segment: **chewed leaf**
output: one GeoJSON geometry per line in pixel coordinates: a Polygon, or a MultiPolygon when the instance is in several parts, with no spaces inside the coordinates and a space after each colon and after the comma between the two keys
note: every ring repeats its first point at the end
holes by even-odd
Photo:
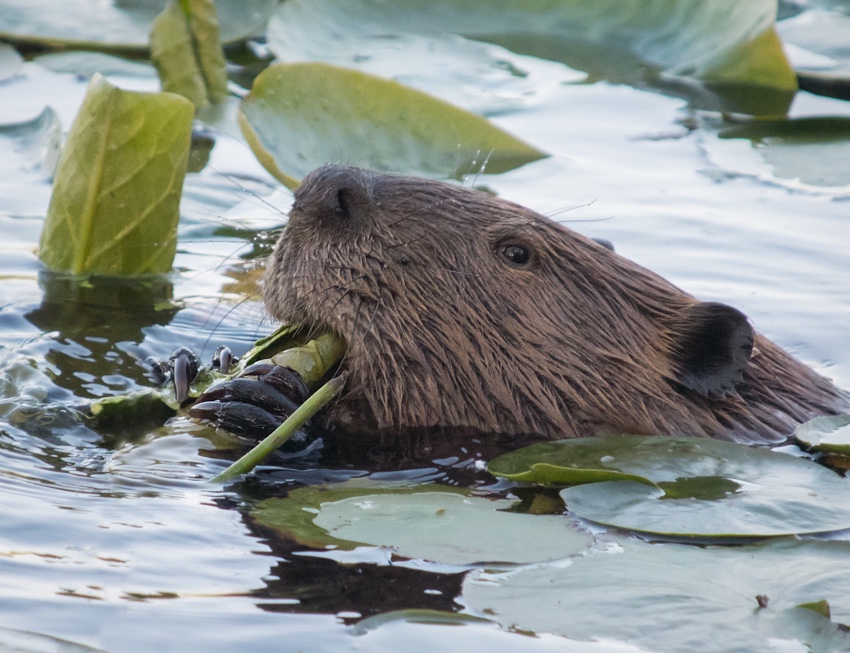
{"type": "Polygon", "coordinates": [[[185,98],[169,93],[148,94],[119,90],[97,74],[92,80],[69,135],[58,164],[53,191],[39,246],[39,258],[54,271],[75,274],[94,274],[124,276],[164,273],[170,271],[176,247],[176,232],[182,188],[190,142],[193,107],[185,98]]]}
{"type": "Polygon", "coordinates": [[[307,172],[324,163],[342,161],[350,165],[447,177],[485,170],[492,173],[503,172],[542,158],[545,154],[499,129],[485,119],[393,81],[322,63],[275,64],[256,78],[252,91],[241,104],[240,125],[252,149],[266,168],[286,185],[293,187],[307,172]]]}
{"type": "Polygon", "coordinates": [[[559,515],[534,515],[505,512],[514,502],[469,496],[467,492],[441,486],[382,486],[354,481],[336,486],[302,488],[294,491],[285,499],[269,499],[261,502],[252,514],[252,518],[264,526],[276,529],[284,536],[317,548],[333,545],[347,550],[363,544],[391,547],[402,557],[423,559],[448,564],[472,564],[482,562],[530,563],[567,557],[585,551],[592,542],[591,536],[576,530],[559,515]]]}

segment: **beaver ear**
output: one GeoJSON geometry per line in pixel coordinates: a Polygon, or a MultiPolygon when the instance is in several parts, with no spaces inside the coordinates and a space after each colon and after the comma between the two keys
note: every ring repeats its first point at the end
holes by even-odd
{"type": "Polygon", "coordinates": [[[736,393],[736,384],[740,383],[753,351],[754,341],[754,332],[746,316],[736,309],[724,304],[707,302],[694,304],[683,311],[677,318],[677,327],[674,331],[677,339],[674,361],[678,382],[687,388],[705,396],[727,396],[736,393]]]}

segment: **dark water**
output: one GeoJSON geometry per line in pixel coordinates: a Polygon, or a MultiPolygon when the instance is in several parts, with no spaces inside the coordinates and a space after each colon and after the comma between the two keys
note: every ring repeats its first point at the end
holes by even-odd
{"type": "MultiPolygon", "coordinates": [[[[288,202],[239,141],[221,133],[209,168],[187,179],[176,271],[169,279],[150,284],[76,286],[43,273],[34,253],[51,188],[44,174],[12,141],[0,139],[0,601],[0,640],[8,649],[31,651],[137,650],[260,651],[400,650],[500,650],[635,651],[616,642],[582,643],[544,634],[532,638],[486,623],[452,626],[393,621],[372,629],[355,626],[364,618],[403,609],[464,610],[461,588],[467,568],[393,559],[381,549],[362,549],[355,555],[313,555],[252,521],[251,506],[296,485],[342,480],[376,470],[363,466],[323,468],[321,459],[279,462],[246,481],[222,488],[205,483],[235,457],[232,441],[185,421],[163,429],[120,428],[106,435],[88,430],[71,413],[77,404],[149,385],[137,360],[187,344],[206,356],[222,341],[239,353],[272,328],[252,290],[250,258],[268,243],[256,235],[279,224],[288,202]]],[[[573,85],[574,72],[555,64],[514,56],[538,90],[530,95],[500,94],[514,108],[496,117],[499,124],[555,156],[499,177],[476,180],[503,195],[616,244],[618,251],[661,273],[702,299],[726,301],[746,311],[759,329],[846,388],[850,383],[850,157],[839,152],[828,183],[788,174],[777,159],[747,140],[721,139],[719,117],[692,115],[682,100],[605,83],[573,85]]],[[[0,122],[28,120],[50,102],[67,127],[84,91],[83,81],[27,63],[20,77],[0,85],[0,122]]],[[[400,477],[427,482],[491,485],[487,475],[451,461],[426,462],[401,471],[400,477]]],[[[792,108],[793,115],[850,115],[848,104],[801,94],[792,108]]],[[[152,80],[123,80],[129,85],[152,87],[152,80]]]]}

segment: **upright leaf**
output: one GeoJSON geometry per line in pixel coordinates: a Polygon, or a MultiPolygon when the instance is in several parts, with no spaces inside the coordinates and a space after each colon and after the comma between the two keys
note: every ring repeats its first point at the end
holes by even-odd
{"type": "Polygon", "coordinates": [[[211,0],[172,0],[153,23],[150,36],[151,58],[159,73],[163,90],[181,94],[200,107],[223,100],[227,93],[226,64],[222,50],[215,2],[211,0]]]}
{"type": "Polygon", "coordinates": [[[51,270],[75,274],[132,275],[164,273],[170,271],[176,247],[176,229],[179,216],[179,204],[190,144],[193,105],[185,98],[169,93],[152,94],[122,91],[97,74],[90,83],[87,94],[71,129],[58,165],[53,191],[40,242],[39,257],[51,270]]]}

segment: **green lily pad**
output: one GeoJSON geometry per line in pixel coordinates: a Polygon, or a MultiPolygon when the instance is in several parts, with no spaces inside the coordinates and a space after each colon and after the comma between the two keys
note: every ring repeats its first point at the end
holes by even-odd
{"type": "Polygon", "coordinates": [[[627,642],[647,650],[669,653],[719,653],[759,651],[850,651],[850,636],[836,625],[850,620],[850,595],[846,589],[850,580],[850,542],[783,541],[741,547],[697,547],[674,544],[650,544],[631,539],[608,551],[572,558],[569,564],[547,563],[510,570],[475,569],[465,579],[460,600],[471,613],[490,617],[505,628],[537,634],[554,633],[575,640],[610,640],[627,642]],[[835,624],[814,611],[796,606],[828,600],[835,624]],[[760,610],[757,597],[766,597],[767,606],[760,610]]]}
{"type": "Polygon", "coordinates": [[[165,93],[151,94],[122,91],[97,74],[90,83],[86,97],[72,127],[58,164],[52,196],[39,247],[39,258],[53,271],[75,274],[95,274],[125,276],[170,272],[175,251],[179,204],[189,150],[193,112],[192,103],[179,95],[165,93]]]}
{"type": "Polygon", "coordinates": [[[817,451],[850,455],[850,415],[840,415],[836,416],[828,416],[816,418],[799,426],[796,430],[794,435],[796,440],[802,444],[805,448],[817,451]]]}
{"type": "Polygon", "coordinates": [[[311,170],[321,164],[341,160],[351,165],[448,177],[484,168],[491,173],[503,172],[542,158],[545,154],[509,135],[485,120],[428,95],[391,81],[356,71],[319,63],[272,65],[256,78],[252,91],[241,103],[240,126],[254,153],[271,174],[291,188],[311,170]]]}
{"type": "Polygon", "coordinates": [[[560,516],[528,515],[506,511],[514,502],[470,496],[468,492],[441,486],[377,486],[373,483],[352,481],[338,486],[301,488],[292,492],[287,499],[269,499],[260,503],[252,513],[252,518],[261,525],[278,530],[286,537],[315,548],[334,547],[349,549],[364,545],[392,547],[399,556],[462,565],[486,562],[530,563],[568,557],[585,551],[592,542],[591,536],[576,530],[560,516]]]}
{"type": "Polygon", "coordinates": [[[658,442],[640,448],[643,454],[653,458],[651,465],[655,469],[646,473],[659,487],[625,481],[619,481],[568,488],[560,494],[572,512],[590,521],[636,531],[676,537],[755,538],[850,529],[850,481],[811,461],[762,449],[752,449],[724,442],[704,441],[689,442],[677,439],[669,448],[658,442]]]}
{"type": "MultiPolygon", "coordinates": [[[[98,0],[75,0],[71,2],[56,2],[52,0],[30,0],[24,3],[17,0],[0,0],[0,39],[54,46],[88,47],[94,49],[112,49],[124,51],[146,51],[152,22],[166,5],[167,0],[135,0],[131,2],[102,2],[98,0]]],[[[222,40],[226,43],[240,41],[262,29],[277,0],[217,0],[222,40]]]]}
{"type": "Polygon", "coordinates": [[[710,439],[630,436],[568,440],[534,445],[499,457],[487,465],[490,472],[510,479],[549,484],[584,484],[564,490],[560,495],[573,513],[590,521],[636,531],[676,537],[753,538],[850,529],[850,482],[816,463],[778,452],[710,439]]]}
{"type": "Polygon", "coordinates": [[[180,94],[189,99],[198,107],[222,101],[227,95],[226,63],[222,50],[215,2],[211,0],[171,0],[164,10],[153,22],[150,37],[151,57],[159,73],[163,90],[180,94]]]}
{"type": "MultiPolygon", "coordinates": [[[[720,108],[756,114],[784,114],[796,89],[796,81],[774,29],[776,5],[772,0],[718,0],[708,3],[697,0],[657,0],[636,4],[616,0],[589,2],[582,0],[402,0],[390,4],[376,0],[289,0],[278,8],[269,23],[269,45],[279,58],[289,61],[321,60],[394,76],[409,77],[405,48],[425,53],[430,49],[415,42],[424,40],[440,51],[463,44],[455,35],[501,45],[517,53],[558,61],[589,73],[591,77],[643,85],[648,80],[663,86],[671,77],[701,80],[720,97],[720,108]],[[325,48],[327,42],[334,42],[335,48],[325,48]]],[[[442,65],[429,73],[437,79],[446,76],[442,65]]],[[[493,56],[493,69],[505,64],[493,56]]],[[[463,77],[462,64],[456,74],[463,77]]]]}
{"type": "Polygon", "coordinates": [[[642,465],[643,461],[640,453],[635,456],[629,454],[630,448],[644,442],[645,438],[588,438],[539,443],[505,454],[488,463],[487,468],[490,473],[517,482],[562,486],[618,480],[627,480],[655,485],[652,481],[633,469],[642,465]]]}

